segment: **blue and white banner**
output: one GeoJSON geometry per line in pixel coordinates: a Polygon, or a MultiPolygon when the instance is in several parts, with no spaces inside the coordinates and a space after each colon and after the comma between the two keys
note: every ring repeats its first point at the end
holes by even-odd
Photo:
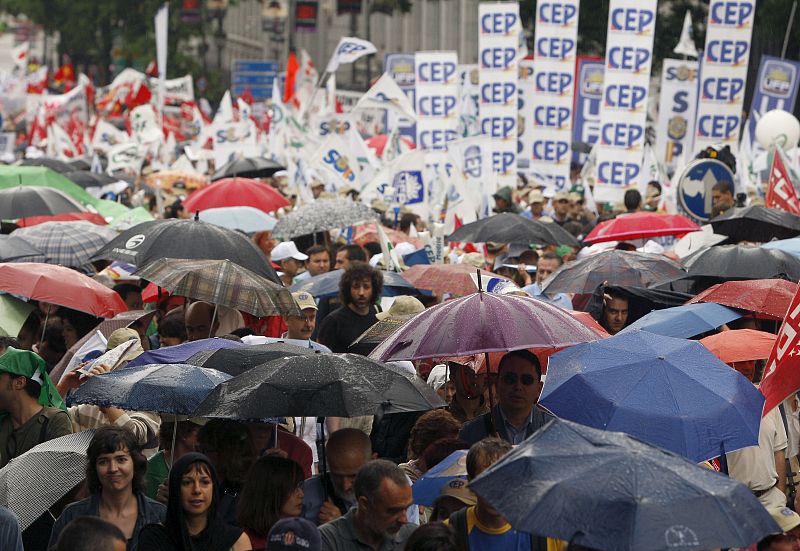
{"type": "Polygon", "coordinates": [[[519,63],[518,100],[518,126],[517,165],[521,172],[529,172],[530,168],[532,147],[534,138],[533,115],[532,106],[535,94],[534,67],[534,61],[522,59],[519,63]]]}
{"type": "Polygon", "coordinates": [[[698,61],[692,60],[663,59],[659,112],[656,134],[656,157],[659,163],[671,171],[682,168],[675,165],[678,160],[691,153],[692,131],[695,125],[695,116],[698,88],[698,61]]]}
{"type": "Polygon", "coordinates": [[[481,133],[491,137],[493,142],[493,163],[499,186],[516,186],[517,158],[517,92],[519,53],[519,34],[522,30],[519,15],[519,6],[518,2],[498,3],[483,3],[479,4],[478,26],[479,30],[479,57],[480,119],[481,133]]]}
{"type": "Polygon", "coordinates": [[[797,98],[800,68],[800,62],[786,60],[771,56],[763,55],[761,59],[758,75],[751,104],[748,128],[750,135],[751,142],[755,142],[755,128],[759,117],[770,110],[781,109],[792,113],[797,98]]]}
{"type": "Polygon", "coordinates": [[[459,108],[458,87],[458,62],[456,52],[416,52],[415,57],[415,86],[417,121],[417,130],[416,143],[419,148],[437,151],[445,151],[447,142],[457,138],[457,132],[459,108]]]}
{"type": "Polygon", "coordinates": [[[698,151],[717,144],[728,145],[735,156],[737,151],[743,104],[745,93],[755,7],[755,0],[711,0],[706,31],[706,41],[702,61],[693,148],[691,158],[698,151]]]}
{"type": "Polygon", "coordinates": [[[600,132],[600,138],[597,144],[597,177],[594,193],[596,201],[620,201],[626,188],[638,188],[642,177],[641,171],[647,114],[648,95],[653,54],[653,42],[657,10],[657,0],[610,0],[600,132]]]}
{"type": "Polygon", "coordinates": [[[481,133],[479,116],[480,108],[478,65],[468,64],[470,65],[459,65],[458,70],[459,76],[458,80],[459,84],[460,111],[459,116],[458,135],[462,138],[477,135],[481,133]]]}
{"type": "MultiPolygon", "coordinates": [[[[409,99],[413,107],[415,104],[415,58],[414,54],[397,53],[387,54],[384,59],[384,69],[392,78],[409,99]]],[[[416,126],[413,121],[398,117],[393,113],[387,113],[385,126],[388,130],[394,128],[396,124],[399,125],[399,133],[409,137],[413,140],[416,140],[416,126]]]]}
{"type": "Polygon", "coordinates": [[[537,3],[536,25],[534,43],[534,70],[536,82],[536,92],[531,106],[534,137],[531,148],[527,154],[531,160],[531,170],[548,177],[547,187],[560,191],[569,188],[576,58],[579,0],[559,0],[537,3]]]}
{"type": "Polygon", "coordinates": [[[465,183],[466,195],[482,219],[490,214],[490,198],[497,188],[497,180],[492,161],[493,143],[489,137],[481,135],[451,142],[447,145],[450,156],[465,183]]]}
{"type": "Polygon", "coordinates": [[[349,144],[338,134],[330,134],[324,140],[310,160],[311,167],[319,171],[319,174],[329,186],[336,190],[349,186],[356,189],[360,188],[362,184],[359,164],[357,158],[351,151],[349,144]]]}
{"type": "Polygon", "coordinates": [[[376,47],[369,41],[354,37],[342,37],[339,42],[336,49],[333,54],[326,67],[326,72],[331,73],[335,72],[340,64],[346,64],[351,63],[366,55],[372,54],[377,52],[376,47]]]}
{"type": "MultiPolygon", "coordinates": [[[[605,65],[603,59],[584,56],[578,56],[575,97],[575,107],[573,131],[573,142],[586,144],[591,146],[596,143],[599,137],[600,121],[600,109],[602,102],[605,65]]],[[[573,150],[572,161],[582,166],[586,161],[588,153],[573,150]]]]}
{"type": "Polygon", "coordinates": [[[399,208],[405,206],[415,213],[427,220],[429,212],[428,189],[425,179],[426,163],[426,153],[418,149],[403,154],[380,170],[377,175],[361,188],[361,199],[368,203],[374,200],[380,200],[384,202],[391,208],[399,208]]]}

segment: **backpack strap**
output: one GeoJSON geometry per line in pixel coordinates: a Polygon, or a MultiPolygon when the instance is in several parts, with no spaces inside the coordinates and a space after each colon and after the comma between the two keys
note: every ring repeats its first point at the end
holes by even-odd
{"type": "Polygon", "coordinates": [[[469,551],[467,516],[467,508],[465,507],[451,514],[449,518],[449,524],[453,527],[455,534],[457,547],[458,551],[469,551]]]}

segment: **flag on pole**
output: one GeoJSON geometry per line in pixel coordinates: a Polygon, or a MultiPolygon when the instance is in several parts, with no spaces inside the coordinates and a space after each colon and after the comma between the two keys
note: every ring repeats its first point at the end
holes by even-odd
{"type": "Polygon", "coordinates": [[[383,258],[384,268],[388,271],[401,271],[402,265],[400,260],[390,240],[379,222],[375,222],[376,229],[380,242],[383,258]]]}
{"type": "Polygon", "coordinates": [[[157,56],[158,84],[158,104],[157,111],[160,119],[163,118],[163,114],[165,98],[165,86],[167,70],[168,24],[168,16],[169,10],[166,2],[157,12],[154,18],[155,35],[157,56]]]}
{"type": "Polygon", "coordinates": [[[14,72],[23,77],[27,74],[27,70],[29,51],[30,47],[28,42],[25,42],[12,49],[12,54],[14,65],[14,72]]]}
{"type": "Polygon", "coordinates": [[[698,57],[698,51],[694,41],[693,25],[690,10],[686,10],[685,16],[679,41],[673,50],[673,52],[679,55],[683,55],[696,58],[698,57]]]}
{"type": "Polygon", "coordinates": [[[800,200],[799,200],[789,172],[787,168],[780,149],[773,145],[770,149],[770,156],[768,186],[765,203],[765,206],[769,208],[775,208],[795,214],[800,214],[800,200]]]}
{"type": "Polygon", "coordinates": [[[356,110],[363,108],[380,108],[390,110],[410,120],[416,120],[416,113],[413,106],[407,96],[397,84],[387,71],[378,80],[359,100],[354,108],[356,110]]]}
{"type": "Polygon", "coordinates": [[[377,48],[370,42],[365,40],[353,37],[342,37],[326,67],[326,72],[331,73],[335,72],[340,64],[347,64],[355,61],[366,55],[372,54],[377,52],[377,48]]]}
{"type": "Polygon", "coordinates": [[[765,371],[759,388],[766,399],[763,411],[764,416],[789,396],[800,389],[800,349],[799,345],[800,335],[800,290],[798,290],[791,302],[766,365],[765,371]]]}

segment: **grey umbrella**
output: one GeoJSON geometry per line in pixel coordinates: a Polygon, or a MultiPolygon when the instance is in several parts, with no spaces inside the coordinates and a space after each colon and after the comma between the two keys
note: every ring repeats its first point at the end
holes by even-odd
{"type": "Polygon", "coordinates": [[[333,200],[318,200],[298,208],[279,220],[272,231],[274,237],[284,240],[337,228],[342,228],[377,219],[377,214],[367,205],[346,199],[335,199],[333,200]]]}
{"type": "Polygon", "coordinates": [[[24,260],[32,262],[43,262],[72,267],[78,267],[86,265],[94,254],[116,236],[117,232],[106,226],[100,226],[87,221],[77,221],[47,222],[33,226],[20,228],[14,231],[12,235],[24,240],[41,251],[39,255],[24,260]]]}
{"type": "Polygon", "coordinates": [[[21,259],[29,260],[30,258],[42,255],[42,251],[18,236],[6,235],[0,235],[0,262],[4,262],[21,259]]]}
{"type": "Polygon", "coordinates": [[[493,242],[506,243],[543,244],[579,246],[578,240],[556,223],[529,219],[513,213],[502,213],[461,226],[445,239],[449,241],[478,243],[493,242]]]}
{"type": "Polygon", "coordinates": [[[34,216],[44,216],[75,212],[86,212],[85,208],[72,198],[63,192],[53,188],[33,186],[16,186],[0,190],[0,219],[12,220],[34,216]]]}

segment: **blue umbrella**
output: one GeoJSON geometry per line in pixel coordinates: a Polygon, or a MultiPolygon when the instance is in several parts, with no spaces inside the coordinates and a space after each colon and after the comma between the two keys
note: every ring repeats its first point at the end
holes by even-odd
{"type": "Polygon", "coordinates": [[[695,462],[699,462],[746,447],[757,445],[764,397],[746,378],[723,363],[699,342],[661,336],[643,331],[632,331],[602,340],[574,346],[550,357],[547,377],[538,403],[556,416],[596,428],[625,432],[652,444],[679,454],[695,462]]]}
{"type": "Polygon", "coordinates": [[[739,482],[621,433],[601,431],[566,421],[555,419],[501,459],[470,483],[470,488],[490,502],[516,529],[606,551],[648,550],[655,551],[695,550],[721,548],[744,548],[770,534],[779,533],[780,528],[748,488],[739,482]]]}
{"type": "Polygon", "coordinates": [[[761,244],[761,247],[766,249],[781,250],[796,257],[800,257],[800,237],[796,237],[794,238],[772,241],[761,244]]]}
{"type": "Polygon", "coordinates": [[[183,363],[198,352],[245,346],[243,343],[226,339],[215,338],[186,342],[175,346],[161,348],[145,352],[130,362],[127,366],[128,368],[142,365],[153,364],[183,363]]]}
{"type": "Polygon", "coordinates": [[[685,305],[652,311],[621,331],[622,333],[635,330],[641,330],[665,336],[679,338],[689,338],[713,330],[731,321],[741,318],[743,314],[738,311],[719,304],[709,302],[685,305]]]}
{"type": "MultiPolygon", "coordinates": [[[[305,291],[315,297],[336,296],[339,292],[339,282],[345,270],[337,269],[296,283],[290,287],[291,292],[296,292],[305,291]]],[[[418,293],[415,287],[401,276],[400,273],[391,271],[381,271],[384,280],[383,291],[383,296],[388,296],[407,295],[413,293],[418,293]]]]}
{"type": "Polygon", "coordinates": [[[455,478],[467,479],[466,462],[467,450],[456,450],[432,468],[427,471],[423,476],[414,483],[412,487],[414,503],[427,506],[433,506],[434,502],[439,496],[442,488],[450,481],[455,478]]]}
{"type": "Polygon", "coordinates": [[[231,378],[231,376],[213,369],[199,367],[186,364],[151,364],[134,367],[127,367],[92,377],[81,385],[68,399],[70,404],[94,404],[100,406],[112,406],[127,410],[150,411],[180,415],[190,415],[217,385],[231,378]]]}

